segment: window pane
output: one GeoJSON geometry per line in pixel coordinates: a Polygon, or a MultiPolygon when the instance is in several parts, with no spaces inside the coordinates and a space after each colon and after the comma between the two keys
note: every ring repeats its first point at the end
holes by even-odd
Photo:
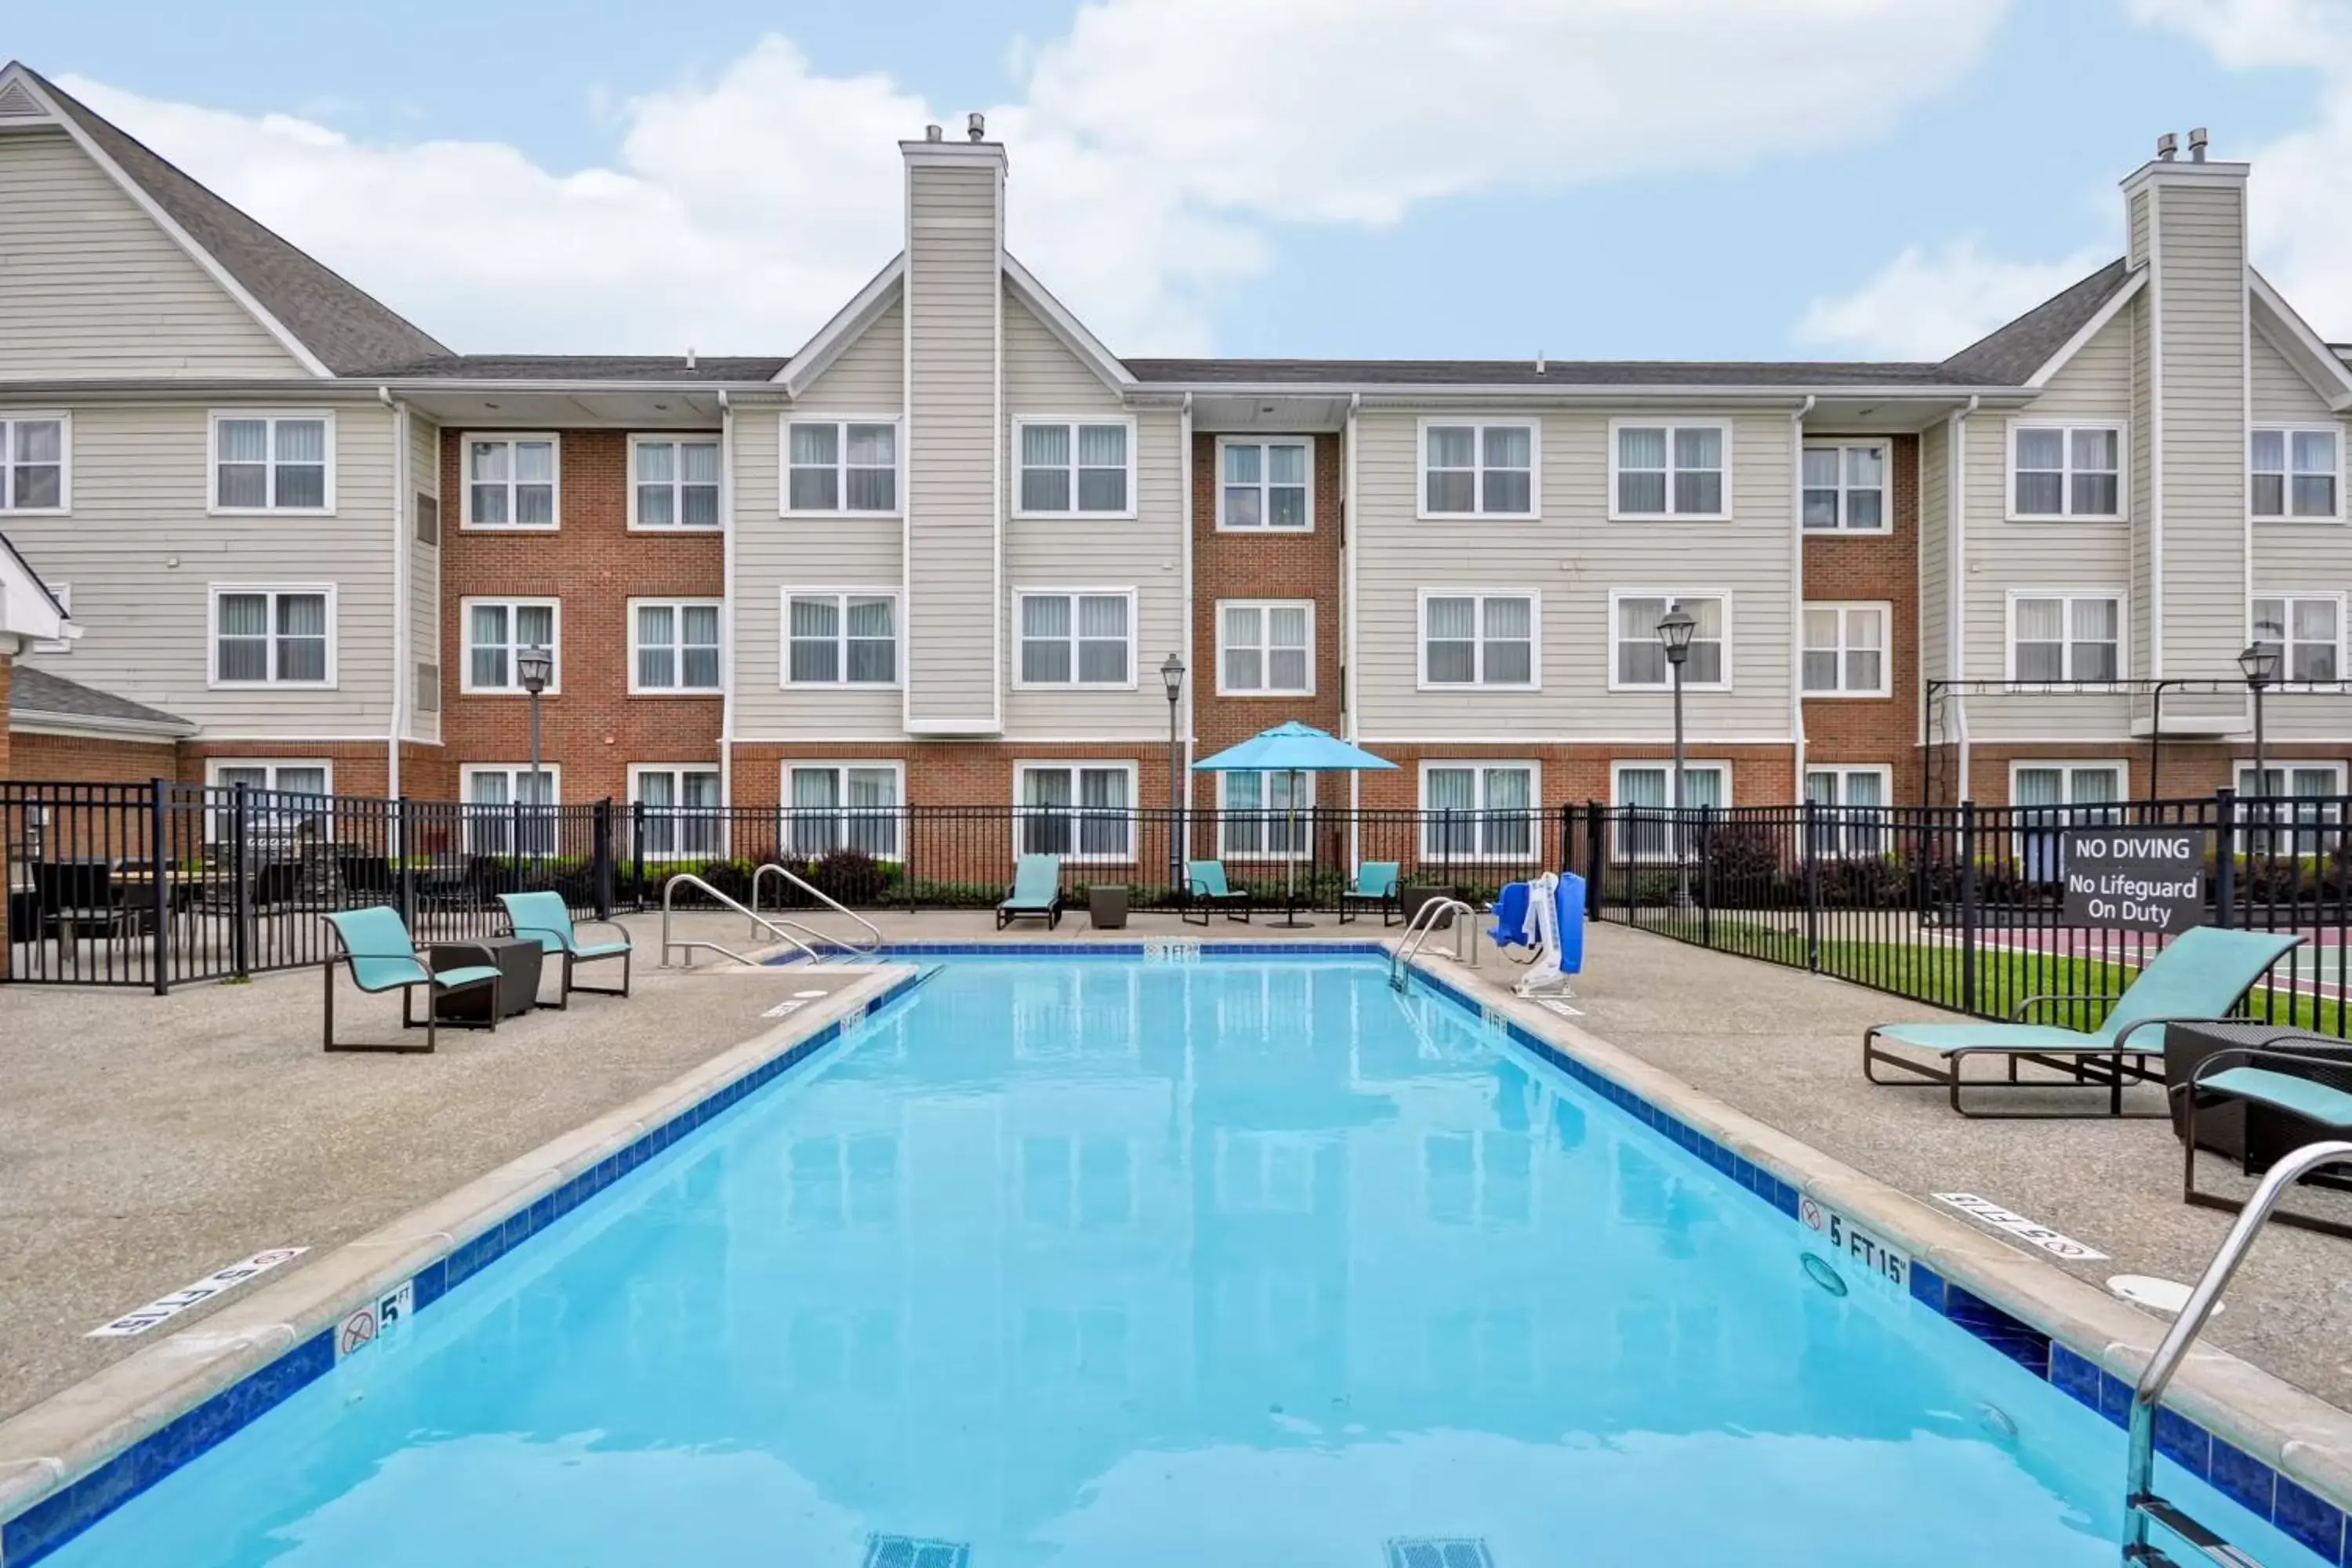
{"type": "Polygon", "coordinates": [[[714,647],[694,645],[683,649],[681,684],[686,688],[702,689],[716,689],[719,684],[719,661],[718,649],[714,647]]]}
{"type": "Polygon", "coordinates": [[[325,471],[322,466],[279,466],[277,471],[277,491],[274,503],[279,509],[322,509],[326,503],[325,471]]]}
{"type": "Polygon", "coordinates": [[[1846,658],[1846,689],[1860,692],[1876,691],[1881,686],[1881,651],[1875,647],[1849,648],[1846,658]]]}
{"type": "Polygon", "coordinates": [[[1223,652],[1223,683],[1230,690],[1255,691],[1264,688],[1263,657],[1260,649],[1253,646],[1229,646],[1223,652]]]}
{"type": "Polygon", "coordinates": [[[1277,647],[1304,648],[1307,644],[1308,614],[1306,605],[1276,605],[1267,610],[1267,637],[1270,643],[1277,647]]]}
{"type": "Polygon", "coordinates": [[[1024,467],[1067,467],[1070,460],[1070,432],[1068,426],[1055,425],[1028,425],[1023,428],[1023,462],[1024,467]]]}
{"type": "Polygon", "coordinates": [[[2112,644],[2079,643],[2074,646],[2073,679],[2093,681],[2111,680],[2116,678],[2118,660],[2116,647],[2112,644]]]}
{"type": "Polygon", "coordinates": [[[1677,470],[1719,470],[1722,458],[1722,431],[1715,427],[1676,428],[1674,433],[1675,466],[1677,470]]]}
{"type": "Polygon", "coordinates": [[[1078,431],[1078,462],[1081,467],[1116,467],[1123,469],[1127,459],[1127,429],[1123,425],[1081,426],[1078,431]]]}
{"type": "Polygon", "coordinates": [[[552,481],[554,466],[554,445],[546,441],[522,441],[514,444],[515,478],[519,484],[547,484],[552,481]]]}
{"type": "Polygon", "coordinates": [[[2105,429],[2075,429],[2071,434],[2073,463],[2076,470],[2112,471],[2117,468],[2118,432],[2105,429]]]}
{"type": "Polygon", "coordinates": [[[2110,599],[2084,598],[2073,601],[2073,629],[2075,639],[2111,642],[2116,639],[2119,613],[2119,602],[2110,599]]]}
{"type": "Polygon", "coordinates": [[[1261,526],[1263,521],[1262,502],[1263,492],[1255,487],[1228,486],[1224,492],[1224,521],[1226,526],[1235,528],[1252,528],[1261,526]]]}
{"type": "Polygon", "coordinates": [[[1809,650],[1827,648],[1834,649],[1839,642],[1840,614],[1837,610],[1807,608],[1803,614],[1804,647],[1809,650]]]}
{"type": "Polygon", "coordinates": [[[840,612],[838,602],[828,596],[794,596],[791,602],[791,634],[795,637],[820,637],[830,640],[838,635],[840,612]]]}
{"type": "MultiPolygon", "coordinates": [[[[664,441],[640,441],[636,447],[638,478],[643,483],[667,485],[677,478],[677,447],[674,443],[664,441]]],[[[641,783],[649,787],[659,781],[666,789],[669,774],[647,774],[641,777],[641,783]]]]}
{"type": "Polygon", "coordinates": [[[268,468],[260,463],[223,463],[218,471],[216,504],[226,508],[258,508],[267,505],[268,468]]]}
{"type": "Polygon", "coordinates": [[[1224,479],[1229,484],[1253,486],[1259,484],[1262,475],[1261,463],[1262,448],[1255,445],[1230,444],[1224,449],[1224,479]]]}
{"type": "Polygon", "coordinates": [[[2300,517],[2332,517],[2336,510],[2336,479],[2331,474],[2296,474],[2293,479],[2294,515],[2300,517]]]}
{"type": "Polygon", "coordinates": [[[1531,644],[1524,641],[1490,641],[1485,647],[1484,683],[1493,685],[1525,685],[1532,682],[1531,644]]]}
{"type": "Polygon", "coordinates": [[[515,520],[518,524],[539,525],[551,523],[555,520],[553,485],[544,483],[526,484],[518,483],[515,491],[515,520]]]}
{"type": "Polygon", "coordinates": [[[1704,641],[1694,638],[1685,665],[1685,679],[1692,684],[1719,684],[1722,680],[1722,644],[1718,641],[1704,641]]]}
{"type": "Polygon", "coordinates": [[[1723,510],[1722,476],[1717,472],[1679,472],[1675,475],[1675,510],[1679,513],[1700,515],[1718,513],[1723,510]]]}
{"type": "Polygon", "coordinates": [[[1662,514],[1666,509],[1667,476],[1662,472],[1620,472],[1618,483],[1618,510],[1631,514],[1662,514]]]}
{"type": "Polygon", "coordinates": [[[268,628],[268,598],[264,594],[230,594],[220,596],[218,616],[220,631],[225,636],[257,636],[266,634],[268,628]]]}
{"type": "Polygon", "coordinates": [[[1125,642],[1082,639],[1079,645],[1079,680],[1087,683],[1112,684],[1124,682],[1127,679],[1127,652],[1125,642]]]}
{"type": "Polygon", "coordinates": [[[323,421],[313,419],[283,419],[276,423],[276,459],[281,463],[308,464],[322,464],[325,459],[325,428],[323,421]]]}
{"type": "Polygon", "coordinates": [[[2016,679],[2024,681],[2056,681],[2063,679],[2063,645],[2055,642],[2032,643],[2021,641],[2015,651],[2016,679]]]}
{"type": "Polygon", "coordinates": [[[2331,643],[2336,639],[2337,605],[2335,600],[2313,598],[2295,601],[2294,607],[2294,629],[2296,639],[2305,641],[2318,640],[2331,643]]]}
{"type": "Polygon", "coordinates": [[[1531,635],[1531,601],[1524,598],[1499,597],[1484,600],[1485,633],[1489,637],[1525,639],[1531,635]]]}
{"type": "Polygon", "coordinates": [[[1429,636],[1433,638],[1466,639],[1475,635],[1476,600],[1469,597],[1433,597],[1426,601],[1426,617],[1429,636]]]}
{"type": "Polygon", "coordinates": [[[222,463],[259,463],[268,460],[268,421],[256,419],[222,419],[216,425],[217,458],[222,463]]]}
{"type": "Polygon", "coordinates": [[[838,460],[840,427],[829,423],[793,423],[790,428],[790,462],[794,467],[834,467],[838,460]]]}
{"type": "Polygon", "coordinates": [[[1297,443],[1272,444],[1265,448],[1268,478],[1269,483],[1283,486],[1299,486],[1305,484],[1307,472],[1307,447],[1297,443]]]}
{"type": "Polygon", "coordinates": [[[1475,774],[1474,770],[1466,768],[1431,768],[1424,776],[1425,805],[1433,810],[1470,809],[1475,805],[1475,774]]]}
{"type": "Polygon", "coordinates": [[[2252,479],[2251,488],[2251,507],[2255,516],[2273,517],[2284,515],[2285,479],[2284,475],[2256,473],[2252,479]]]}
{"type": "Polygon", "coordinates": [[[667,689],[677,686],[675,649],[666,644],[646,644],[639,647],[637,661],[637,685],[653,689],[667,689]]]}
{"type": "Polygon", "coordinates": [[[679,521],[684,526],[697,528],[716,528],[719,524],[719,490],[716,484],[688,484],[681,487],[681,504],[679,521]]]}
{"type": "Polygon", "coordinates": [[[846,627],[850,637],[889,639],[893,635],[893,602],[889,597],[878,596],[854,596],[848,600],[846,627]]]}
{"type": "Polygon", "coordinates": [[[825,511],[839,510],[839,476],[834,468],[795,468],[791,471],[789,506],[795,510],[825,511]]]}
{"type": "Polygon", "coordinates": [[[2256,472],[2279,473],[2285,469],[2286,433],[2276,429],[2256,429],[2250,436],[2250,466],[2256,472]]]}
{"type": "Polygon", "coordinates": [[[1810,691],[1835,691],[1838,688],[1839,659],[1836,651],[1807,648],[1802,657],[1802,678],[1803,689],[1810,691]]]}
{"type": "Polygon", "coordinates": [[[2016,465],[2021,469],[2037,469],[2056,470],[2063,468],[2065,434],[2062,429],[2045,428],[2021,428],[2016,432],[2016,465]]]}
{"type": "Polygon", "coordinates": [[[1022,648],[1022,678],[1024,682],[1034,684],[1066,684],[1071,679],[1071,645],[1066,641],[1024,639],[1022,648]]]}
{"type": "Polygon", "coordinates": [[[1455,470],[1441,471],[1433,468],[1426,475],[1426,510],[1433,513],[1467,513],[1475,511],[1476,477],[1474,472],[1455,470]]]}
{"type": "Polygon", "coordinates": [[[1024,510],[1043,512],[1066,511],[1070,510],[1070,474],[1064,468],[1024,468],[1022,477],[1022,507],[1024,510]]]}
{"type": "Polygon", "coordinates": [[[1077,510],[1084,511],[1121,511],[1127,509],[1127,476],[1123,468],[1086,468],[1079,470],[1077,510]]]}
{"type": "Polygon", "coordinates": [[[1526,468],[1531,466],[1532,431],[1525,426],[1499,426],[1487,427],[1483,431],[1484,462],[1488,468],[1526,468]]]}
{"type": "Polygon", "coordinates": [[[2117,512],[2119,499],[2119,479],[2112,473],[2078,473],[2073,477],[2074,494],[2072,510],[2078,516],[2112,516],[2117,512]]]}
{"type": "Polygon", "coordinates": [[[1645,808],[1664,808],[1667,804],[1668,788],[1667,784],[1668,770],[1662,768],[1628,768],[1620,771],[1617,778],[1618,800],[1622,805],[1645,808]]]}
{"type": "Polygon", "coordinates": [[[847,461],[853,467],[895,467],[895,426],[887,424],[852,424],[847,428],[847,461]]]}
{"type": "Polygon", "coordinates": [[[1620,469],[1662,469],[1665,467],[1666,434],[1664,428],[1623,427],[1618,433],[1618,458],[1620,469]]]}
{"type": "Polygon", "coordinates": [[[1072,607],[1070,598],[1060,595],[1029,595],[1022,599],[1024,636],[1033,637],[1066,637],[1070,634],[1072,607]]]}
{"type": "Polygon", "coordinates": [[[1525,471],[1490,471],[1485,475],[1485,510],[1491,513],[1508,514],[1525,514],[1532,511],[1532,476],[1525,471]]]}
{"type": "Polygon", "coordinates": [[[1273,689],[1287,691],[1304,691],[1308,683],[1307,649],[1302,648],[1276,648],[1269,655],[1268,681],[1273,689]]]}
{"type": "Polygon", "coordinates": [[[1431,468],[1468,468],[1474,466],[1475,432],[1472,427],[1432,426],[1426,430],[1426,466],[1431,468]]]}
{"type": "Polygon", "coordinates": [[[1832,489],[1808,489],[1803,493],[1803,526],[1809,529],[1833,529],[1840,525],[1839,507],[1840,492],[1832,489]]]}
{"type": "Polygon", "coordinates": [[[667,483],[641,483],[636,487],[637,520],[641,526],[669,526],[677,521],[675,513],[675,491],[667,483]]]}
{"type": "Polygon", "coordinates": [[[851,468],[846,475],[846,509],[856,511],[887,512],[896,510],[896,471],[891,468],[851,468]]]}
{"type": "Polygon", "coordinates": [[[518,647],[552,647],[554,644],[555,609],[551,605],[518,605],[514,612],[515,643],[518,647]]]}
{"type": "Polygon", "coordinates": [[[2021,470],[2016,477],[2016,510],[2021,515],[2047,516],[2063,511],[2064,477],[2058,473],[2028,472],[2021,470]]]}
{"type": "Polygon", "coordinates": [[[1802,454],[1802,483],[1808,488],[1834,488],[1840,484],[1840,451],[1835,448],[1807,447],[1802,454]]]}

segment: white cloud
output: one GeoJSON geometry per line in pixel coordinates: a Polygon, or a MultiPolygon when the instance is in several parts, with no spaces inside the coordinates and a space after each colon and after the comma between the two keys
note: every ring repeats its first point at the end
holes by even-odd
{"type": "Polygon", "coordinates": [[[2071,285],[2113,258],[2095,248],[2055,262],[2019,261],[1986,255],[1976,237],[1965,237],[1935,248],[1908,247],[1853,294],[1812,300],[1794,333],[1800,343],[1864,357],[1900,360],[1940,360],[2071,285]]]}
{"type": "MultiPolygon", "coordinates": [[[[1105,339],[1127,353],[1207,349],[1220,292],[1272,265],[1278,224],[1390,225],[1440,199],[1695,171],[1718,172],[1870,140],[1975,65],[2006,0],[1464,0],[1434,12],[1422,0],[1104,0],[1082,7],[1063,37],[1016,45],[1026,75],[1018,102],[991,110],[991,128],[1011,149],[1011,243],[1105,339]]],[[[712,79],[680,83],[619,104],[612,164],[562,174],[495,142],[362,143],[292,115],[247,117],[68,81],[97,108],[455,346],[473,350],[781,352],[795,346],[896,248],[901,219],[897,142],[929,121],[961,124],[885,76],[825,77],[790,41],[771,36],[712,79]]]]}

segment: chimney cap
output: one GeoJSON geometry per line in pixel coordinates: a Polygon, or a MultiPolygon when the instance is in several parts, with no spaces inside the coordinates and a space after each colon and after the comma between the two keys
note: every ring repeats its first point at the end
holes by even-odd
{"type": "Polygon", "coordinates": [[[2176,158],[2178,150],[2178,140],[2175,133],[2168,132],[2159,135],[2157,142],[2156,156],[2158,161],[2170,162],[2176,158]]]}
{"type": "Polygon", "coordinates": [[[943,142],[944,133],[942,126],[937,123],[929,123],[924,128],[924,142],[935,143],[943,142]]]}
{"type": "Polygon", "coordinates": [[[2205,163],[2210,137],[2208,127],[2200,126],[2191,129],[2187,135],[2191,160],[2198,163],[2205,163]]]}
{"type": "Polygon", "coordinates": [[[968,138],[971,142],[978,143],[985,140],[985,115],[979,111],[971,111],[967,117],[967,131],[968,138]]]}

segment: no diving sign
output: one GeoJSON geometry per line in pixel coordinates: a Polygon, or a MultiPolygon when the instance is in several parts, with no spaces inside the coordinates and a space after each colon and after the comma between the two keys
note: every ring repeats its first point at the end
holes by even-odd
{"type": "Polygon", "coordinates": [[[2193,827],[2091,827],[2067,829],[2064,836],[2063,921],[2069,925],[2177,933],[2200,923],[2204,915],[2203,869],[2210,846],[2210,830],[2193,827]]]}

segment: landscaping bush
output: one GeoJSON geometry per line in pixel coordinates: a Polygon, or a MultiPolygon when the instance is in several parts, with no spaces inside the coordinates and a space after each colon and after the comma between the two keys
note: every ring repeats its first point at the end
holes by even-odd
{"type": "Polygon", "coordinates": [[[884,901],[894,879],[893,873],[871,855],[850,847],[834,849],[809,866],[803,875],[826,895],[845,905],[872,904],[884,901]]]}

